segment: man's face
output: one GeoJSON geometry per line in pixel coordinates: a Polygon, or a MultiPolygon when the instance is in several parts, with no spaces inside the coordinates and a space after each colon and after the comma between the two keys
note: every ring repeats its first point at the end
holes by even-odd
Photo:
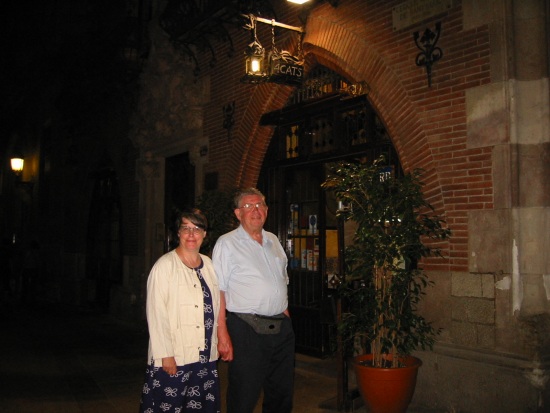
{"type": "Polygon", "coordinates": [[[260,195],[246,195],[241,199],[239,207],[234,210],[236,216],[245,230],[248,232],[255,232],[262,229],[267,217],[267,211],[268,209],[260,195]]]}

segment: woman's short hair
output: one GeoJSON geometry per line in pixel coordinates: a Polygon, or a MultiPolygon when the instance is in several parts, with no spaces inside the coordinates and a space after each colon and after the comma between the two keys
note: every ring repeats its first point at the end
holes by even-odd
{"type": "Polygon", "coordinates": [[[186,219],[192,223],[196,226],[206,231],[208,228],[208,224],[206,216],[200,210],[196,208],[188,209],[178,212],[175,222],[175,231],[177,232],[182,223],[182,219],[186,219]]]}

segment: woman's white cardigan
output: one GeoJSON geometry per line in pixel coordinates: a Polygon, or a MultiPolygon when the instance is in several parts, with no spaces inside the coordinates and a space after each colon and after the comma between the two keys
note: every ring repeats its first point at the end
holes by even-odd
{"type": "MultiPolygon", "coordinates": [[[[149,341],[148,361],[154,360],[154,365],[158,367],[162,366],[162,358],[174,356],[178,366],[180,366],[199,361],[199,351],[204,349],[205,345],[204,306],[203,291],[196,272],[183,264],[174,249],[160,257],[154,265],[148,277],[146,309],[150,340],[149,341]]],[[[220,296],[218,282],[211,259],[201,254],[202,260],[204,264],[201,273],[207,284],[212,295],[214,322],[210,353],[210,361],[218,360],[217,339],[217,330],[220,296]]]]}

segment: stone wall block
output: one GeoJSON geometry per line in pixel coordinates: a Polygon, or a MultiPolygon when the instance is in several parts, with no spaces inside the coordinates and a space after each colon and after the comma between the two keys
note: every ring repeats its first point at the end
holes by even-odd
{"type": "Polygon", "coordinates": [[[513,13],[515,14],[514,27],[516,35],[514,37],[514,51],[516,54],[515,59],[522,64],[515,64],[515,78],[522,80],[542,79],[547,76],[546,50],[548,46],[545,19],[544,2],[538,1],[521,1],[513,2],[513,13]],[[521,30],[528,27],[530,30],[521,30]]]}
{"type": "Polygon", "coordinates": [[[462,298],[453,298],[452,305],[452,319],[461,321],[491,325],[495,325],[495,304],[494,300],[483,299],[479,298],[470,298],[466,297],[462,298]]]}
{"type": "Polygon", "coordinates": [[[505,83],[493,83],[473,88],[466,90],[467,130],[467,142],[468,148],[477,148],[496,145],[508,142],[508,134],[507,130],[508,120],[508,115],[506,103],[505,83]]]}
{"type": "Polygon", "coordinates": [[[451,324],[451,335],[453,343],[464,346],[473,347],[477,346],[477,335],[476,326],[470,323],[457,321],[453,321],[451,324]]]}
{"type": "Polygon", "coordinates": [[[467,303],[467,309],[468,319],[473,322],[484,324],[494,325],[495,321],[495,304],[493,300],[481,299],[469,299],[467,303]]]}
{"type": "Polygon", "coordinates": [[[467,322],[468,320],[466,309],[466,299],[464,298],[454,298],[453,297],[451,306],[452,310],[452,320],[455,320],[467,322]]]}
{"type": "Polygon", "coordinates": [[[518,202],[521,207],[544,207],[550,205],[550,144],[544,144],[542,145],[520,145],[517,150],[518,154],[519,167],[521,172],[519,178],[519,198],[518,202]]]}
{"type": "Polygon", "coordinates": [[[540,249],[544,256],[544,270],[543,272],[547,277],[550,276],[550,215],[550,207],[546,207],[543,212],[544,218],[544,223],[543,236],[541,240],[541,244],[540,249]]]}
{"type": "Polygon", "coordinates": [[[550,231],[550,208],[522,208],[517,211],[520,228],[521,238],[517,241],[519,258],[519,267],[520,273],[535,274],[544,274],[548,268],[548,258],[549,254],[548,250],[549,244],[547,244],[550,231]]]}
{"type": "Polygon", "coordinates": [[[530,337],[529,331],[525,329],[525,325],[516,317],[513,311],[513,303],[511,297],[511,289],[497,289],[495,300],[496,305],[495,322],[496,327],[495,334],[495,348],[506,353],[513,354],[519,354],[529,358],[534,351],[534,344],[530,337]]]}
{"type": "Polygon", "coordinates": [[[482,294],[481,296],[484,298],[494,299],[495,297],[495,276],[492,274],[481,274],[482,294]]]}
{"type": "Polygon", "coordinates": [[[548,142],[549,118],[549,112],[548,79],[543,79],[516,81],[510,81],[510,87],[515,99],[515,108],[517,116],[512,118],[512,142],[524,146],[537,146],[544,142],[548,142]]]}
{"type": "Polygon", "coordinates": [[[511,245],[510,212],[505,210],[481,210],[469,212],[468,226],[468,230],[470,234],[469,243],[469,270],[473,273],[511,273],[511,245]]]}
{"type": "Polygon", "coordinates": [[[538,275],[523,275],[523,298],[521,312],[521,316],[536,315],[544,313],[549,314],[550,312],[550,298],[547,294],[547,291],[550,291],[550,286],[546,285],[546,290],[544,283],[545,280],[543,276],[536,274],[538,275]]]}
{"type": "Polygon", "coordinates": [[[512,179],[510,168],[512,153],[510,145],[502,144],[504,145],[496,145],[492,151],[493,170],[499,172],[497,173],[493,172],[493,186],[494,190],[493,195],[493,201],[495,209],[507,209],[512,207],[514,198],[512,194],[517,192],[517,182],[512,179]]]}
{"type": "Polygon", "coordinates": [[[475,28],[492,21],[496,18],[495,5],[490,1],[481,2],[474,0],[463,0],[462,4],[464,20],[464,29],[467,30],[475,28]]]}
{"type": "Polygon", "coordinates": [[[495,327],[481,324],[476,325],[477,333],[478,345],[482,348],[491,349],[495,347],[495,327]]]}
{"type": "Polygon", "coordinates": [[[425,290],[426,294],[419,304],[418,308],[422,315],[428,320],[437,328],[443,328],[442,333],[438,336],[438,340],[446,341],[450,341],[449,331],[446,327],[450,324],[452,317],[452,311],[448,301],[451,294],[451,287],[452,281],[447,272],[441,272],[433,271],[428,273],[429,279],[435,283],[425,290]]]}
{"type": "Polygon", "coordinates": [[[465,297],[483,297],[482,284],[482,278],[479,274],[461,273],[452,273],[452,296],[465,297]]]}

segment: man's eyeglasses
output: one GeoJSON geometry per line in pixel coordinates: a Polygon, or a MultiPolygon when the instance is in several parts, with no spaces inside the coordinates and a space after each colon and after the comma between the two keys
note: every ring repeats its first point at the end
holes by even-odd
{"type": "Polygon", "coordinates": [[[263,209],[267,206],[266,205],[264,202],[260,202],[258,203],[253,203],[255,204],[247,203],[246,203],[239,207],[241,209],[248,211],[255,209],[255,208],[259,209],[263,209]]]}
{"type": "Polygon", "coordinates": [[[191,234],[195,234],[201,235],[203,234],[205,230],[202,228],[198,227],[180,226],[180,230],[182,233],[187,235],[191,234]]]}

